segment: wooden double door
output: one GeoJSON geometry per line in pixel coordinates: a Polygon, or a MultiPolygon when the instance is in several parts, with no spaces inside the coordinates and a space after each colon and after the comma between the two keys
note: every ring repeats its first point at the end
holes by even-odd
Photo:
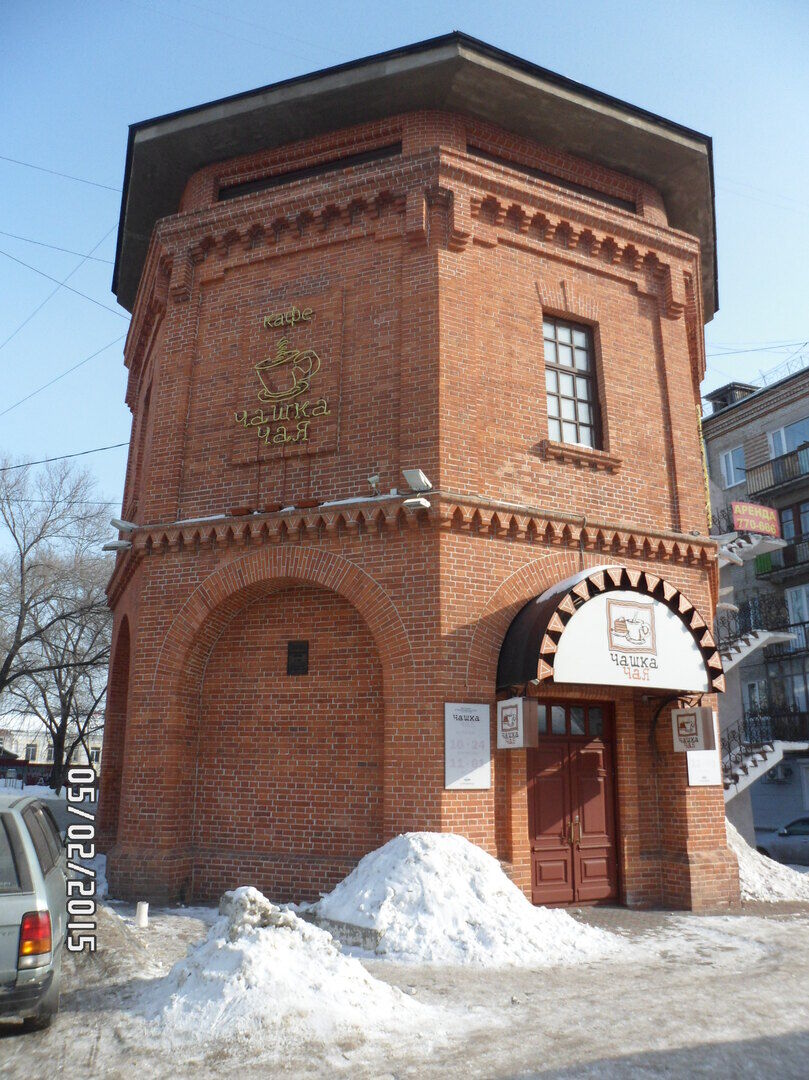
{"type": "Polygon", "coordinates": [[[527,752],[529,820],[532,867],[532,899],[535,904],[566,904],[602,901],[616,898],[618,893],[617,873],[612,716],[607,704],[577,703],[542,703],[539,708],[540,720],[539,746],[527,752]]]}

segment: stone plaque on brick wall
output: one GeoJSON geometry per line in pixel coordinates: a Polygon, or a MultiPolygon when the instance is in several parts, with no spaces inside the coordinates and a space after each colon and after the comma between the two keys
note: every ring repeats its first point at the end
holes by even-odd
{"type": "Polygon", "coordinates": [[[235,379],[231,418],[233,463],[249,463],[267,457],[317,453],[336,449],[338,444],[342,319],[342,291],[314,295],[290,295],[289,299],[272,301],[247,316],[240,349],[241,378],[235,379]]]}

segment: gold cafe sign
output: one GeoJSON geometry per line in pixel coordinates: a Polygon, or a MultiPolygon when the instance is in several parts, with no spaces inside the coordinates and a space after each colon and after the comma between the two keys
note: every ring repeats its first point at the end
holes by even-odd
{"type": "Polygon", "coordinates": [[[309,443],[312,425],[317,423],[319,418],[332,415],[326,396],[316,396],[322,365],[321,358],[314,348],[298,346],[292,339],[293,332],[301,324],[310,324],[315,314],[312,308],[292,306],[287,309],[273,312],[263,318],[262,327],[268,330],[283,330],[283,334],[274,341],[270,353],[253,365],[259,384],[256,393],[260,408],[244,409],[235,414],[235,423],[255,432],[258,439],[266,445],[280,445],[309,443]]]}

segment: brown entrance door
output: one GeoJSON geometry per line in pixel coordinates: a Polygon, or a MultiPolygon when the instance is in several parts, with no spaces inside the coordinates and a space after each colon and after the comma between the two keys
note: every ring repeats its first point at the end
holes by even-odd
{"type": "Polygon", "coordinates": [[[528,790],[532,867],[532,900],[538,904],[559,904],[605,900],[617,896],[617,863],[615,847],[615,826],[611,722],[606,705],[543,704],[539,708],[539,747],[528,751],[528,790]]]}

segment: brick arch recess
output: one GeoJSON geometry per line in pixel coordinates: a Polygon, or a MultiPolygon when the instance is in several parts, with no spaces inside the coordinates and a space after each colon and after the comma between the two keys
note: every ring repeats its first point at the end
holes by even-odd
{"type": "MultiPolygon", "coordinates": [[[[195,740],[199,719],[199,697],[207,661],[213,647],[233,617],[246,606],[266,595],[294,584],[317,586],[342,596],[357,610],[375,642],[382,668],[384,708],[384,760],[396,759],[394,716],[414,701],[415,671],[411,645],[403,622],[391,598],[373,578],[345,557],[304,545],[292,547],[263,548],[252,551],[218,568],[196,588],[173,619],[162,643],[152,682],[148,712],[154,717],[172,718],[163,732],[187,748],[189,738],[195,740]]],[[[180,844],[187,843],[192,825],[192,810],[188,800],[178,800],[173,807],[169,839],[180,844]]],[[[193,785],[193,774],[179,752],[172,755],[177,771],[175,790],[193,785]]],[[[385,767],[384,821],[389,823],[393,809],[388,789],[391,778],[385,767]]]]}
{"type": "Polygon", "coordinates": [[[193,675],[198,685],[211,647],[234,614],[255,599],[291,584],[308,584],[336,592],[353,605],[368,626],[379,652],[385,678],[399,687],[403,680],[412,681],[414,672],[412,651],[404,624],[390,597],[373,578],[345,557],[311,547],[297,546],[254,550],[220,567],[198,586],[174,618],[162,643],[152,685],[153,693],[160,686],[168,687],[173,697],[193,675]]]}

